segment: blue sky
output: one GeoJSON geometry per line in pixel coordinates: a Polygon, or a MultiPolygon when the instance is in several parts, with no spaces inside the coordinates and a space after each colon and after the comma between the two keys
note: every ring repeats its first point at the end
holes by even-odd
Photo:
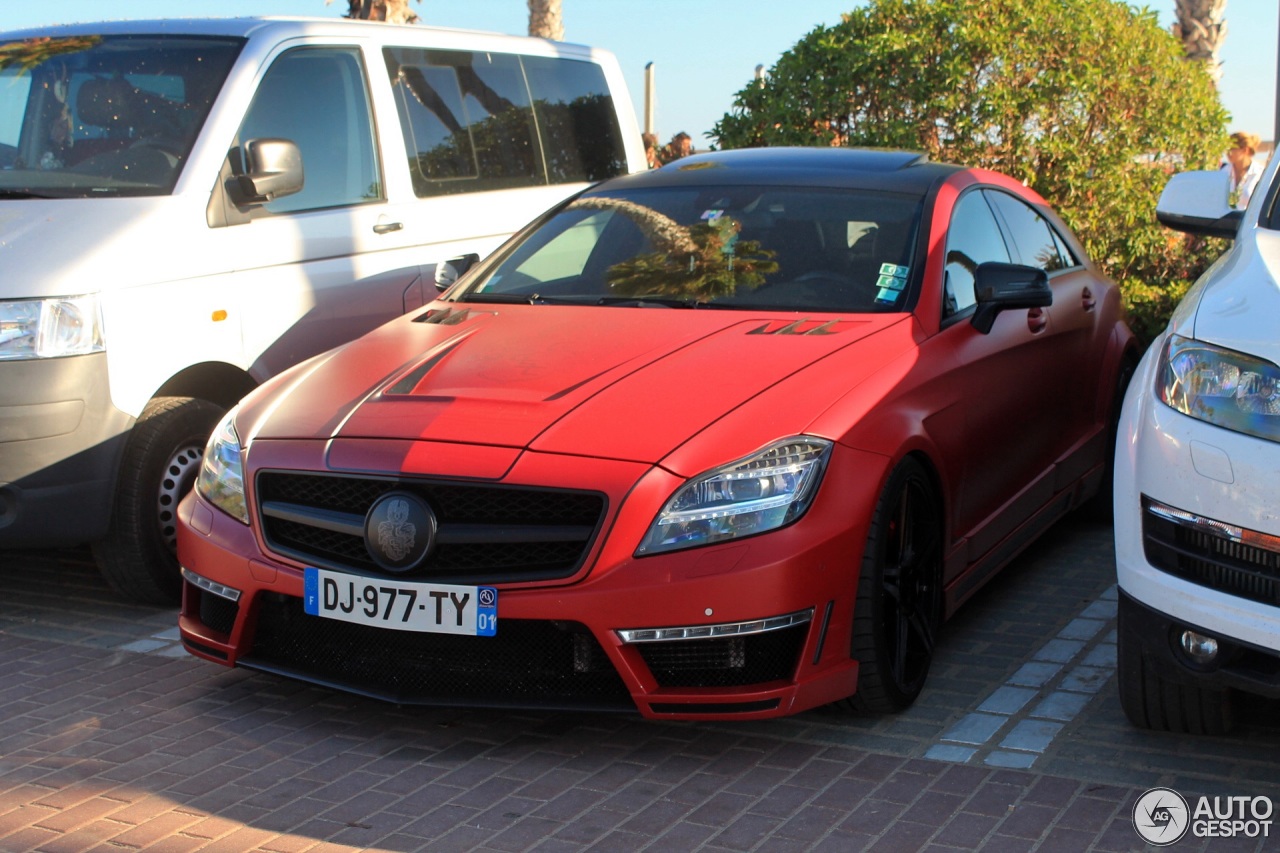
{"type": "MultiPolygon", "coordinates": [[[[566,40],[607,48],[619,56],[638,116],[643,122],[644,66],[654,62],[657,95],[656,128],[663,141],[682,129],[692,135],[698,148],[708,144],[705,134],[731,106],[733,95],[751,80],[756,64],[771,66],[778,56],[818,24],[837,24],[841,13],[863,4],[860,0],[690,0],[563,0],[566,40]]],[[[1223,53],[1224,72],[1221,88],[1224,105],[1232,116],[1229,130],[1249,130],[1268,140],[1274,135],[1277,48],[1280,43],[1280,4],[1273,0],[1227,0],[1228,33],[1223,53]]],[[[3,0],[0,29],[111,18],[143,18],[169,15],[210,16],[266,14],[340,17],[347,4],[341,0],[223,0],[44,0],[38,3],[3,0]]],[[[423,0],[412,5],[425,22],[437,25],[523,34],[528,30],[525,0],[423,0]]],[[[1157,11],[1163,24],[1172,24],[1174,0],[1152,0],[1144,5],[1157,11]]]]}

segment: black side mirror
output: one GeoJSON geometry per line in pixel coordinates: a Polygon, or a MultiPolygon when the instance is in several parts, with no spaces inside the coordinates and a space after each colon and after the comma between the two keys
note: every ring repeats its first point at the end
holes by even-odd
{"type": "Polygon", "coordinates": [[[1052,291],[1049,285],[1047,273],[1043,270],[1023,265],[995,262],[986,262],[978,265],[975,276],[975,294],[977,305],[971,324],[982,334],[989,334],[996,317],[1002,310],[1046,307],[1052,304],[1052,291]]]}
{"type": "Polygon", "coordinates": [[[297,145],[290,140],[271,138],[248,139],[243,145],[245,165],[245,174],[237,176],[237,185],[245,203],[262,204],[303,190],[304,182],[302,158],[297,145]]]}

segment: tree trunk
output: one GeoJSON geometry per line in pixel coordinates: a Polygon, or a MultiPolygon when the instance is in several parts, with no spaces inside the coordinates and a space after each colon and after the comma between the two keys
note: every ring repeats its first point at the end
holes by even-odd
{"type": "Polygon", "coordinates": [[[1177,21],[1174,26],[1174,33],[1181,38],[1188,58],[1206,62],[1212,79],[1217,82],[1221,77],[1220,51],[1227,32],[1225,17],[1226,0],[1175,0],[1177,21]]]}
{"type": "Polygon", "coordinates": [[[528,0],[529,18],[529,28],[528,32],[529,36],[546,38],[558,41],[562,41],[564,37],[563,23],[561,9],[561,0],[528,0]]]}

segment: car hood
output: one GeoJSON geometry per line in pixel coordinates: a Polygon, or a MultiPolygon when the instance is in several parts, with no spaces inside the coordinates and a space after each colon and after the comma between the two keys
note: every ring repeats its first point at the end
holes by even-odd
{"type": "Polygon", "coordinates": [[[1276,336],[1277,320],[1280,316],[1280,233],[1255,228],[1209,270],[1202,280],[1203,287],[1191,294],[1194,313],[1174,318],[1174,330],[1198,339],[1280,363],[1280,337],[1276,336]]]}
{"type": "MultiPolygon", "coordinates": [[[[408,439],[492,446],[655,463],[710,424],[771,387],[843,349],[869,344],[878,332],[907,319],[907,315],[782,317],[736,311],[543,306],[438,305],[415,318],[402,318],[281,378],[273,393],[252,396],[241,410],[240,434],[247,441],[290,438],[408,439]]],[[[831,400],[814,398],[811,411],[795,411],[795,422],[803,424],[820,413],[831,400]]],[[[868,371],[883,358],[867,359],[868,371]]],[[[859,380],[850,374],[847,388],[859,380]]]]}
{"type": "MultiPolygon", "coordinates": [[[[189,278],[193,270],[208,271],[202,258],[193,257],[194,246],[177,252],[167,241],[175,232],[174,222],[192,212],[182,208],[170,196],[73,199],[0,200],[0,299],[53,297],[83,294],[117,285],[128,286],[189,278]]],[[[206,228],[201,210],[195,213],[201,216],[198,227],[206,228]]]]}

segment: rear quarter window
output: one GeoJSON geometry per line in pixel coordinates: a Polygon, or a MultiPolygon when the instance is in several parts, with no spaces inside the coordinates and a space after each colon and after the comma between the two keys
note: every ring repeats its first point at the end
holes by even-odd
{"type": "Polygon", "coordinates": [[[411,48],[386,48],[384,55],[395,96],[414,189],[419,197],[601,180],[627,172],[625,153],[613,102],[601,67],[591,62],[553,58],[411,48]]]}

